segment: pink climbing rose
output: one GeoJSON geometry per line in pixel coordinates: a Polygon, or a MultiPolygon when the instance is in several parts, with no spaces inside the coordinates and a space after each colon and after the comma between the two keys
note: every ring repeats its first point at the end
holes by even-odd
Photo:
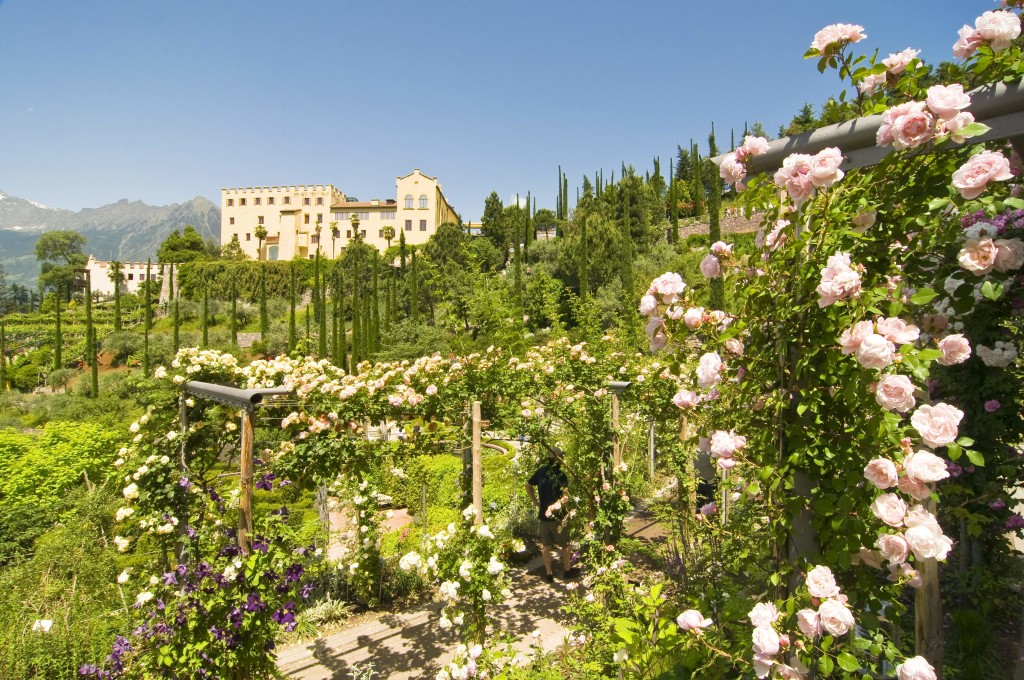
{"type": "Polygon", "coordinates": [[[827,566],[817,565],[807,573],[805,581],[810,595],[817,598],[826,598],[838,596],[840,590],[831,571],[827,566]]]}
{"type": "Polygon", "coordinates": [[[879,457],[871,460],[865,468],[864,473],[865,479],[877,488],[884,490],[892,487],[896,485],[898,480],[898,473],[894,463],[888,459],[879,457]]]}
{"type": "Polygon", "coordinates": [[[999,152],[995,151],[982,151],[969,159],[966,163],[953,173],[952,183],[964,199],[971,200],[981,195],[991,181],[1005,181],[1013,178],[1008,159],[999,152]]]}
{"type": "Polygon", "coordinates": [[[935,670],[925,658],[921,656],[916,656],[907,659],[904,663],[897,665],[896,670],[898,680],[937,680],[937,676],[935,670]]]}
{"type": "Polygon", "coordinates": [[[890,53],[888,58],[881,60],[889,72],[895,75],[901,74],[914,59],[918,58],[919,50],[908,48],[898,53],[890,53]]]}
{"type": "Polygon", "coordinates": [[[998,249],[993,240],[987,236],[983,238],[968,238],[959,252],[957,258],[962,268],[978,276],[982,276],[992,271],[996,264],[998,249]]]}
{"type": "Polygon", "coordinates": [[[691,609],[683,612],[678,616],[676,622],[680,629],[700,633],[702,629],[713,625],[713,621],[709,618],[707,618],[697,610],[691,609]]]}
{"type": "Polygon", "coordinates": [[[934,85],[927,90],[926,105],[934,114],[944,121],[952,119],[958,115],[960,111],[969,107],[971,103],[970,96],[965,93],[962,84],[954,84],[950,85],[934,85]]]}
{"type": "Polygon", "coordinates": [[[828,258],[827,265],[821,272],[821,282],[816,290],[820,297],[818,303],[819,307],[826,307],[838,301],[858,296],[861,290],[861,278],[859,272],[851,266],[850,256],[837,250],[836,253],[828,258]]]}
{"type": "Polygon", "coordinates": [[[815,34],[810,47],[824,53],[830,46],[859,42],[867,37],[863,26],[843,23],[838,23],[824,27],[815,34]]]}
{"type": "Polygon", "coordinates": [[[942,356],[935,360],[940,364],[946,366],[950,366],[962,363],[970,357],[972,353],[970,343],[964,335],[960,334],[949,335],[939,340],[938,347],[942,352],[942,356]]]}
{"type": "Polygon", "coordinates": [[[923,405],[916,410],[911,417],[911,423],[918,432],[926,445],[935,448],[947,445],[955,441],[958,434],[958,426],[964,414],[958,409],[948,404],[939,403],[934,405],[923,405]]]}

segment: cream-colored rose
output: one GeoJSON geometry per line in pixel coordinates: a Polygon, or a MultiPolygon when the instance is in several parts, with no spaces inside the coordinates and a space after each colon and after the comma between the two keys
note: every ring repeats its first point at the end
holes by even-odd
{"type": "Polygon", "coordinates": [[[866,368],[875,369],[883,369],[892,363],[895,355],[895,348],[892,342],[880,335],[873,333],[863,339],[857,349],[855,356],[858,362],[866,368]]]}
{"type": "Polygon", "coordinates": [[[879,457],[871,460],[864,470],[864,476],[871,484],[880,489],[887,489],[896,485],[898,481],[898,473],[895,464],[890,460],[879,457]]]}
{"type": "Polygon", "coordinates": [[[805,636],[812,639],[818,637],[822,634],[822,628],[820,618],[818,612],[812,609],[802,609],[797,612],[797,619],[798,627],[805,636]]]}
{"type": "Polygon", "coordinates": [[[914,395],[915,387],[908,377],[904,375],[889,374],[882,377],[877,384],[875,395],[877,403],[888,410],[893,410],[901,413],[905,413],[913,408],[917,404],[914,395]]]}
{"type": "Polygon", "coordinates": [[[979,239],[967,239],[963,247],[959,252],[957,258],[962,268],[976,275],[980,276],[991,272],[996,262],[997,249],[992,239],[987,237],[979,239]]]}
{"type": "Polygon", "coordinates": [[[944,353],[936,360],[940,365],[950,366],[965,362],[971,355],[971,347],[969,342],[964,335],[960,334],[945,336],[938,343],[938,348],[944,353]]]}
{"type": "Polygon", "coordinates": [[[944,403],[939,403],[933,406],[929,405],[923,405],[916,410],[911,417],[911,423],[921,436],[924,443],[930,447],[935,448],[949,444],[956,440],[958,433],[958,426],[964,414],[959,409],[944,403]]]}
{"type": "Polygon", "coordinates": [[[843,635],[850,631],[855,625],[854,617],[846,605],[834,599],[828,599],[821,604],[818,611],[821,621],[822,627],[831,634],[835,636],[843,635]]]}
{"type": "Polygon", "coordinates": [[[910,454],[905,459],[903,464],[906,474],[913,480],[924,483],[931,483],[939,481],[948,477],[949,473],[944,460],[929,451],[921,450],[910,454]]]}
{"type": "Polygon", "coordinates": [[[840,590],[830,569],[827,566],[819,565],[809,571],[806,577],[806,584],[809,592],[812,597],[823,598],[833,597],[839,594],[840,590]]]}
{"type": "Polygon", "coordinates": [[[870,506],[873,514],[886,524],[893,527],[898,527],[902,525],[907,511],[907,503],[894,493],[886,493],[878,496],[870,506]]]}
{"type": "Polygon", "coordinates": [[[1018,239],[996,239],[994,243],[996,250],[994,269],[1000,272],[1005,272],[1017,270],[1024,266],[1024,242],[1018,239]]]}
{"type": "Polygon", "coordinates": [[[904,537],[899,534],[883,534],[876,540],[876,545],[884,558],[894,564],[901,564],[907,561],[909,553],[909,547],[904,537]]]}
{"type": "Polygon", "coordinates": [[[917,559],[928,559],[933,558],[941,560],[945,559],[952,546],[950,539],[943,534],[940,527],[936,524],[923,524],[908,529],[905,533],[907,543],[917,559]]]}

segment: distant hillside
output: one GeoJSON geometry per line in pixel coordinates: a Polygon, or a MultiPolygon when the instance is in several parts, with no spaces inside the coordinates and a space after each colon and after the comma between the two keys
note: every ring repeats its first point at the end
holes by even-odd
{"type": "Polygon", "coordinates": [[[140,201],[123,200],[98,208],[89,208],[76,212],[53,208],[0,192],[0,260],[12,281],[25,285],[33,282],[38,273],[39,265],[34,256],[34,245],[42,231],[72,229],[89,239],[84,250],[98,259],[118,259],[124,261],[139,261],[155,255],[160,243],[174,230],[181,230],[189,223],[205,238],[220,239],[220,211],[218,206],[206,198],[198,197],[183,203],[164,206],[150,206],[140,201]]]}

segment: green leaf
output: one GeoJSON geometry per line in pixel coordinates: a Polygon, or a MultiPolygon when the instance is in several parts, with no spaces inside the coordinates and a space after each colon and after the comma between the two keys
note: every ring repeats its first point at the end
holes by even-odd
{"type": "Polygon", "coordinates": [[[984,467],[985,463],[984,458],[980,452],[973,450],[966,450],[965,452],[969,461],[973,464],[979,467],[984,467]]]}
{"type": "Polygon", "coordinates": [[[1003,285],[998,283],[994,284],[990,281],[986,281],[982,284],[981,291],[982,295],[988,299],[996,302],[1002,295],[1004,291],[1003,285]]]}
{"type": "Polygon", "coordinates": [[[937,292],[927,288],[921,288],[910,299],[911,302],[916,305],[923,305],[928,303],[937,297],[937,292]]]}
{"type": "Polygon", "coordinates": [[[854,656],[848,652],[842,652],[837,657],[837,661],[839,665],[844,671],[853,672],[860,668],[860,664],[854,656]]]}
{"type": "Polygon", "coordinates": [[[925,349],[917,352],[917,357],[922,361],[932,361],[942,356],[943,352],[938,349],[925,349]]]}
{"type": "Polygon", "coordinates": [[[1006,206],[1011,207],[1017,209],[1024,209],[1024,199],[1016,198],[1007,198],[1003,201],[1006,206]]]}
{"type": "Polygon", "coordinates": [[[778,586],[780,582],[780,577],[778,573],[772,573],[770,577],[770,581],[773,585],[778,586]]]}
{"type": "Polygon", "coordinates": [[[929,201],[928,206],[929,211],[935,211],[939,209],[944,208],[950,202],[949,198],[936,198],[929,201]]]}
{"type": "Polygon", "coordinates": [[[824,655],[819,661],[819,668],[823,674],[823,675],[828,676],[831,674],[834,669],[834,663],[829,655],[824,655]]]}
{"type": "Polygon", "coordinates": [[[987,133],[991,128],[983,123],[975,122],[962,128],[958,133],[958,135],[967,138],[981,135],[987,133]]]}
{"type": "Polygon", "coordinates": [[[952,443],[947,446],[947,454],[952,461],[955,461],[959,459],[963,453],[963,449],[956,443],[952,443]]]}
{"type": "Polygon", "coordinates": [[[956,443],[962,446],[971,446],[975,443],[974,440],[966,436],[961,436],[963,437],[958,438],[956,443]]]}

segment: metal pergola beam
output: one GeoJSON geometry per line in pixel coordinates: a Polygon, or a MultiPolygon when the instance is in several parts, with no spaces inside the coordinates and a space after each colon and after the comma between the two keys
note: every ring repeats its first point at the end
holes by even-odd
{"type": "MultiPolygon", "coordinates": [[[[748,158],[746,163],[748,176],[773,172],[782,166],[784,159],[794,153],[814,154],[827,147],[838,147],[844,154],[843,169],[865,167],[877,164],[892,149],[877,147],[876,136],[882,121],[882,114],[874,114],[772,141],[766,153],[748,158]]],[[[970,91],[971,103],[969,110],[978,121],[992,128],[985,134],[971,139],[971,143],[1009,139],[1019,154],[1024,150],[1024,80],[1011,83],[991,83],[970,91]]],[[[720,165],[725,154],[711,158],[716,165],[720,165]]]]}
{"type": "MultiPolygon", "coordinates": [[[[240,515],[238,531],[238,545],[243,554],[249,554],[253,527],[252,507],[254,468],[254,449],[253,418],[256,406],[261,405],[266,397],[291,395],[291,390],[287,388],[240,389],[235,387],[196,381],[190,381],[184,385],[184,394],[241,409],[240,478],[240,515]]],[[[181,409],[181,425],[183,432],[187,430],[187,413],[183,398],[181,409]]]]}

